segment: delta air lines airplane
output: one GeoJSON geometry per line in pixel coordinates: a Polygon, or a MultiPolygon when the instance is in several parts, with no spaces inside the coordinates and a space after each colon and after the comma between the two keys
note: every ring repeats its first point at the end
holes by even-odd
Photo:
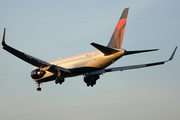
{"type": "Polygon", "coordinates": [[[65,78],[70,77],[81,75],[84,75],[84,82],[88,85],[86,86],[91,86],[93,87],[102,74],[109,72],[120,71],[140,68],[147,67],[164,64],[164,63],[169,61],[172,60],[176,51],[177,47],[176,47],[171,56],[167,61],[156,62],[152,63],[136,65],[126,66],[122,67],[108,68],[107,67],[122,57],[126,55],[136,54],[138,53],[154,51],[159,50],[157,49],[145,50],[131,51],[127,51],[121,48],[125,29],[127,18],[129,8],[125,8],[118,22],[110,41],[107,46],[105,46],[95,43],[91,43],[91,45],[97,49],[97,50],[74,56],[57,60],[51,62],[47,62],[34,57],[22,52],[17,50],[10,46],[5,43],[5,36],[6,28],[4,28],[4,31],[2,39],[2,43],[3,49],[4,49],[17,57],[34,66],[36,66],[35,67],[31,73],[31,76],[34,81],[38,84],[37,91],[41,91],[41,87],[40,86],[42,83],[55,80],[56,85],[57,83],[62,84],[65,80],[65,78]]]}

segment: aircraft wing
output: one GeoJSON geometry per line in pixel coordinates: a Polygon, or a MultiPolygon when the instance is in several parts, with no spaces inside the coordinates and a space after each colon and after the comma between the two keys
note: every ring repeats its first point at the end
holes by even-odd
{"type": "Polygon", "coordinates": [[[62,67],[50,64],[49,63],[34,57],[24,53],[15,49],[10,46],[8,46],[5,42],[5,36],[6,28],[4,28],[4,31],[2,41],[3,49],[4,49],[12,54],[28,63],[34,66],[36,66],[45,71],[46,71],[46,70],[51,72],[53,73],[57,73],[59,71],[67,72],[70,73],[70,71],[62,67]]]}
{"type": "Polygon", "coordinates": [[[168,59],[170,60],[164,61],[151,63],[145,64],[133,65],[129,66],[117,67],[105,69],[94,72],[88,73],[88,75],[100,75],[104,73],[110,72],[121,71],[133,69],[137,69],[141,68],[154,66],[159,65],[161,65],[167,62],[172,60],[175,54],[177,47],[176,47],[173,52],[170,58],[168,59]]]}

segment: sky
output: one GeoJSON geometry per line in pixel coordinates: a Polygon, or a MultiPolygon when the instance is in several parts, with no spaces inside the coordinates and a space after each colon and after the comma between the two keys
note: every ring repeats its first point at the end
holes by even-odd
{"type": "MultiPolygon", "coordinates": [[[[180,17],[179,13],[180,9],[180,0],[128,0],[124,1],[120,0],[56,0],[0,0],[0,31],[2,36],[5,27],[6,29],[6,43],[15,48],[26,53],[46,61],[50,61],[90,51],[97,50],[89,44],[95,42],[103,45],[107,45],[111,37],[120,16],[124,8],[129,7],[129,12],[122,47],[127,50],[132,50],[151,49],[158,48],[159,51],[128,56],[122,58],[109,67],[116,67],[148,63],[160,61],[168,60],[175,47],[180,45],[180,17]]],[[[0,49],[0,120],[30,120],[35,119],[46,120],[53,119],[76,120],[80,119],[87,120],[163,120],[180,120],[180,76],[179,72],[180,64],[180,53],[178,48],[173,60],[163,65],[133,70],[129,70],[121,72],[108,73],[101,76],[94,87],[87,87],[83,80],[83,76],[67,78],[62,85],[57,85],[52,81],[41,85],[42,91],[40,92],[36,91],[37,85],[31,78],[30,74],[34,66],[31,65],[19,59],[2,49],[0,49]]]]}

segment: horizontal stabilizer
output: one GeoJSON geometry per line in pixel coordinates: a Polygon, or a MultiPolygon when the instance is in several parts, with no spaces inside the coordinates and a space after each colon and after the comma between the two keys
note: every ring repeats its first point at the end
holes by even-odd
{"type": "Polygon", "coordinates": [[[147,52],[156,51],[160,49],[152,49],[150,50],[143,50],[131,51],[126,51],[124,55],[127,55],[140,53],[147,52]]]}
{"type": "Polygon", "coordinates": [[[115,49],[103,46],[96,43],[92,43],[90,44],[99,50],[103,53],[105,54],[103,55],[107,55],[105,56],[113,54],[117,52],[119,52],[119,50],[115,50],[115,49]]]}

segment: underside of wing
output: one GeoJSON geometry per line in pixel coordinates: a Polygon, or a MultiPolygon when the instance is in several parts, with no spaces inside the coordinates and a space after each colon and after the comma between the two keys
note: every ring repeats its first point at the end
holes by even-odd
{"type": "Polygon", "coordinates": [[[40,68],[41,69],[49,71],[53,73],[57,73],[59,71],[67,72],[70,73],[70,71],[62,67],[50,64],[49,63],[34,57],[24,53],[13,48],[5,43],[5,35],[6,29],[4,29],[4,31],[2,41],[3,49],[4,49],[10,53],[21,59],[26,62],[32,65],[40,68]]]}
{"type": "Polygon", "coordinates": [[[176,47],[173,52],[171,56],[168,60],[164,61],[157,62],[145,64],[134,65],[128,66],[119,67],[109,68],[101,70],[94,72],[89,73],[88,75],[98,75],[108,72],[122,71],[127,70],[133,69],[137,69],[141,68],[154,66],[159,65],[165,64],[167,62],[172,60],[175,54],[177,47],[176,47]]]}

